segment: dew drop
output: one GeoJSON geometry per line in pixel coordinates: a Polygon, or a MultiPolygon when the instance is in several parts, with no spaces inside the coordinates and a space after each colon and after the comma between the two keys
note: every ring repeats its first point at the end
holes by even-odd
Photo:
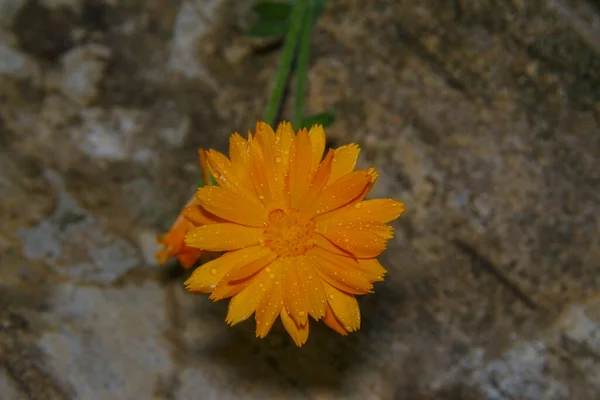
{"type": "Polygon", "coordinates": [[[281,157],[276,157],[275,160],[276,163],[281,163],[282,160],[281,157]]]}
{"type": "Polygon", "coordinates": [[[272,274],[270,276],[271,279],[275,278],[275,276],[276,275],[272,274]]]}
{"type": "Polygon", "coordinates": [[[299,311],[298,314],[299,317],[303,317],[307,314],[303,311],[299,311]]]}
{"type": "Polygon", "coordinates": [[[218,270],[215,268],[211,268],[209,272],[210,272],[210,274],[214,276],[215,275],[217,274],[218,270]]]}
{"type": "Polygon", "coordinates": [[[360,203],[356,203],[355,206],[355,208],[361,208],[362,206],[362,204],[360,203]]]}
{"type": "Polygon", "coordinates": [[[265,198],[265,196],[261,194],[260,196],[259,194],[259,199],[264,200],[265,198]]]}
{"type": "Polygon", "coordinates": [[[266,267],[265,270],[266,272],[270,272],[271,270],[271,268],[270,267],[266,267]]]}
{"type": "Polygon", "coordinates": [[[334,295],[332,294],[331,294],[327,297],[331,300],[335,299],[334,298],[334,295]]]}

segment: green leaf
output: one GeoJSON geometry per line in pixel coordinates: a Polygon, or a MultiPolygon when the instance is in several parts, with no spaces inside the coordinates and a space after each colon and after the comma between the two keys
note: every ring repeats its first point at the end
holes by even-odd
{"type": "Polygon", "coordinates": [[[292,8],[291,4],[273,1],[265,1],[256,4],[253,6],[253,10],[261,19],[270,20],[278,20],[287,19],[289,16],[292,8]]]}
{"type": "Polygon", "coordinates": [[[285,34],[288,27],[288,24],[287,20],[260,20],[253,25],[245,34],[250,37],[267,38],[281,37],[285,34]]]}
{"type": "Polygon", "coordinates": [[[336,114],[334,110],[330,110],[322,113],[316,114],[309,116],[303,118],[301,123],[299,129],[305,128],[309,128],[315,125],[319,124],[326,128],[332,125],[336,118],[336,114]]]}
{"type": "MultiPolygon", "coordinates": [[[[315,23],[325,7],[326,0],[310,0],[315,8],[315,11],[312,22],[315,23]]],[[[287,0],[288,4],[292,5],[296,3],[296,0],[287,0]]]]}

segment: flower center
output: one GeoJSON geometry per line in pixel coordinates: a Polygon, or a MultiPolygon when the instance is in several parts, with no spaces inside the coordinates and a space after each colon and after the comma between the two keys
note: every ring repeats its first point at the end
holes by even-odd
{"type": "Polygon", "coordinates": [[[307,215],[296,210],[288,210],[287,212],[280,209],[276,209],[270,213],[266,227],[264,231],[264,238],[262,244],[276,252],[280,256],[297,256],[303,254],[315,245],[313,237],[315,228],[315,222],[307,215]]]}

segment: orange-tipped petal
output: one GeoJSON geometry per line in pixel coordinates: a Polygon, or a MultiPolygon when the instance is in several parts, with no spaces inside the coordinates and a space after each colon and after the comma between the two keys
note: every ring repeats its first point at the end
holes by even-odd
{"type": "MultiPolygon", "coordinates": [[[[168,233],[158,238],[158,242],[163,245],[162,249],[156,253],[155,258],[159,264],[163,264],[169,259],[176,256],[183,267],[188,268],[194,265],[200,256],[202,256],[204,252],[197,249],[192,249],[185,245],[184,238],[188,231],[194,227],[194,225],[182,215],[179,215],[172,226],[168,233]]],[[[188,206],[193,203],[193,199],[188,202],[188,206]]]]}
{"type": "Polygon", "coordinates": [[[216,186],[199,188],[196,195],[197,201],[209,212],[219,217],[229,221],[244,225],[258,227],[263,226],[268,217],[268,212],[262,204],[249,197],[242,196],[228,189],[216,186]]]}
{"type": "Polygon", "coordinates": [[[185,245],[184,249],[177,254],[177,258],[182,267],[188,269],[194,266],[199,259],[207,253],[206,251],[186,247],[185,245]]]}
{"type": "Polygon", "coordinates": [[[282,308],[280,316],[285,329],[292,338],[297,346],[300,347],[305,344],[308,338],[309,332],[309,324],[307,323],[303,325],[297,325],[294,321],[289,315],[285,308],[286,307],[282,308]]]}
{"type": "Polygon", "coordinates": [[[252,246],[258,243],[261,230],[256,228],[230,223],[220,223],[196,227],[190,230],[185,239],[187,245],[194,248],[211,251],[228,251],[252,246]]]}

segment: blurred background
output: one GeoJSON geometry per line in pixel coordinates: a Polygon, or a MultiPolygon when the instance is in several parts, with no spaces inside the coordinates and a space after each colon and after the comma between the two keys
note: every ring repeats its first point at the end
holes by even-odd
{"type": "Polygon", "coordinates": [[[262,115],[279,58],[279,40],[249,38],[244,34],[253,23],[252,0],[0,0],[0,397],[7,400],[28,399],[445,399],[597,399],[600,383],[600,2],[591,0],[330,0],[315,27],[307,93],[307,112],[336,109],[337,121],[327,130],[331,147],[356,141],[362,148],[360,167],[375,166],[382,173],[371,195],[405,201],[407,212],[396,222],[396,236],[381,260],[390,272],[372,295],[361,296],[362,330],[343,337],[316,323],[306,345],[298,350],[278,322],[268,338],[255,340],[253,320],[229,329],[224,322],[227,306],[183,291],[186,273],[174,263],[159,268],[154,260],[155,236],[168,228],[200,180],[196,149],[200,146],[225,150],[231,132],[247,133],[262,115]]]}

